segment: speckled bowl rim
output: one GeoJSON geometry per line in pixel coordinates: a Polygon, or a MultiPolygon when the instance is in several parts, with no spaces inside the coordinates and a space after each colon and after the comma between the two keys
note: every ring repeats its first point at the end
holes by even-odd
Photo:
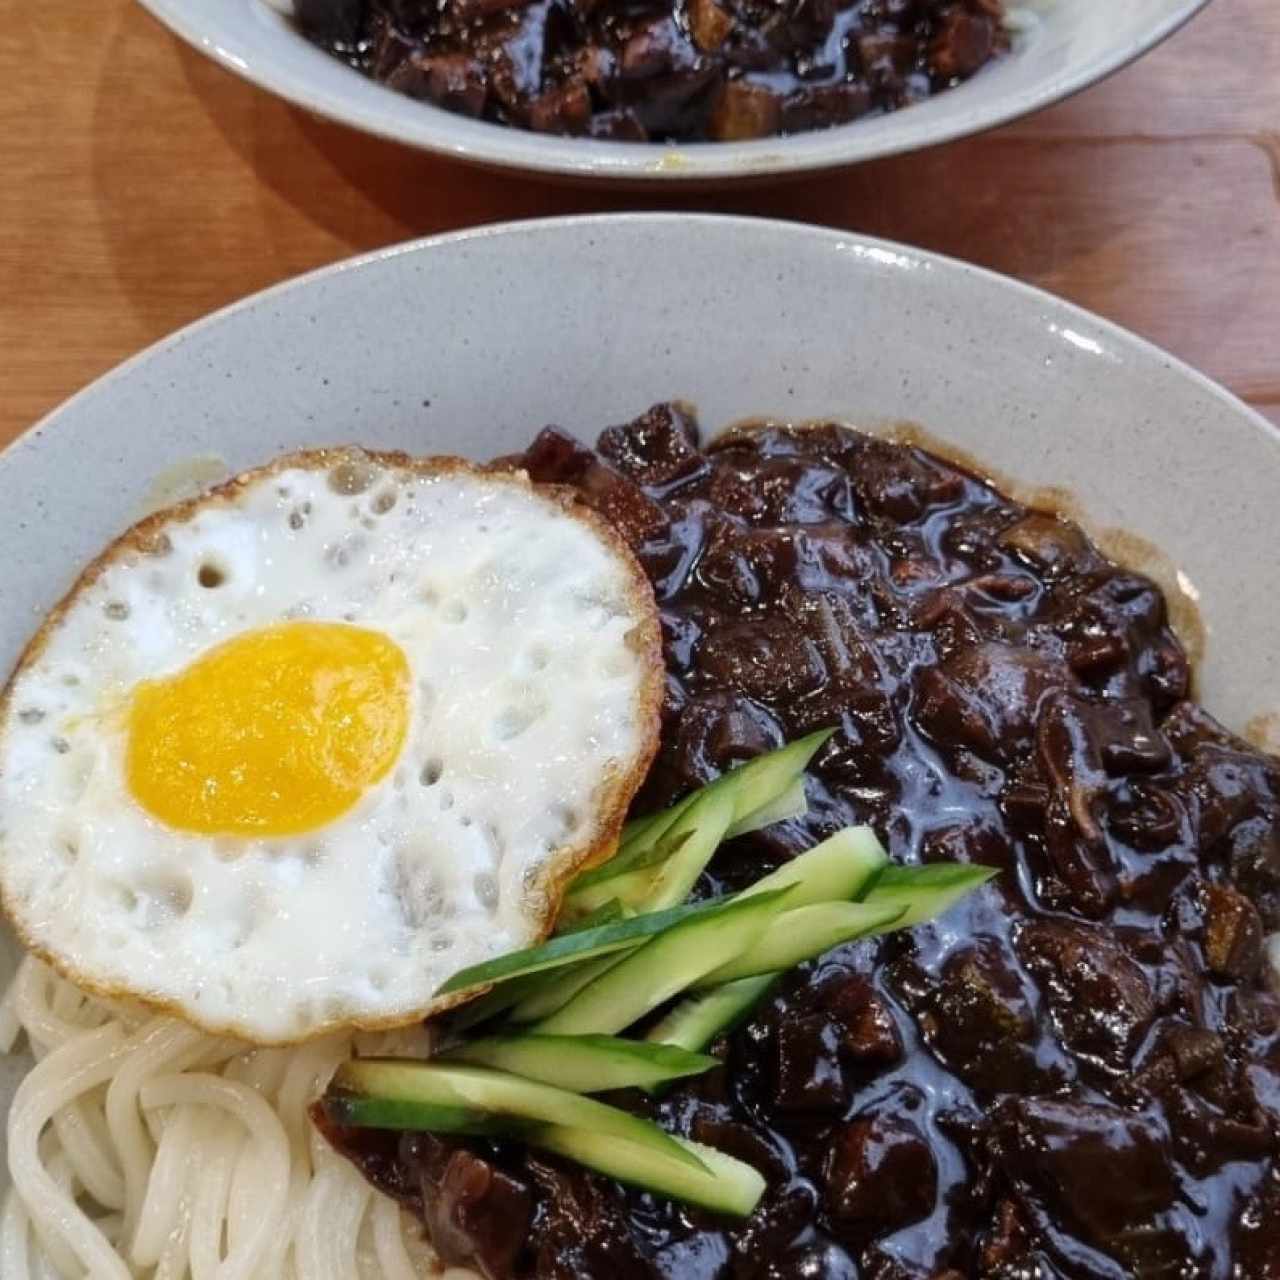
{"type": "Polygon", "coordinates": [[[917,122],[913,111],[895,113],[893,130],[869,135],[861,122],[779,138],[670,147],[556,137],[468,119],[424,103],[412,103],[414,111],[405,111],[399,95],[385,91],[390,101],[375,108],[352,100],[349,95],[320,88],[306,78],[262,59],[249,44],[221,44],[188,9],[188,0],[138,0],[157,20],[209,58],[253,84],[319,116],[395,142],[485,168],[523,171],[615,185],[724,185],[825,171],[938,145],[1004,125],[1070,97],[1129,65],[1171,36],[1203,9],[1210,0],[1183,0],[1138,40],[1121,45],[1068,74],[1046,78],[1034,87],[971,104],[953,101],[968,85],[945,95],[953,104],[940,121],[917,122]]]}
{"type": "Polygon", "coordinates": [[[732,214],[665,212],[624,212],[559,216],[501,221],[419,237],[361,253],[303,272],[217,308],[138,351],[76,391],[0,448],[0,460],[23,443],[56,426],[59,418],[158,355],[242,313],[256,310],[296,291],[302,294],[326,279],[385,261],[492,238],[518,237],[537,230],[569,229],[586,233],[625,224],[650,226],[659,234],[664,226],[699,226],[731,236],[735,230],[757,230],[859,244],[872,254],[911,259],[1037,301],[1043,308],[1082,321],[1157,363],[1167,373],[1187,378],[1280,445],[1280,428],[1226,387],[1181,358],[1122,325],[1034,284],[947,254],[864,233],[785,219],[732,214]]]}

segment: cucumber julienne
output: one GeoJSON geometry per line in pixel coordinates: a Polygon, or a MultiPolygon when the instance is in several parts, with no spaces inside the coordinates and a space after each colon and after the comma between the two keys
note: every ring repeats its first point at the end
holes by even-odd
{"type": "Polygon", "coordinates": [[[667,810],[627,824],[616,857],[575,879],[565,900],[565,909],[571,916],[607,900],[611,881],[615,897],[649,911],[682,900],[721,840],[755,830],[804,810],[803,773],[809,762],[835,731],[827,728],[735,768],[667,810]],[[681,853],[680,875],[669,875],[659,888],[651,877],[636,874],[663,843],[692,829],[705,830],[712,823],[710,805],[726,799],[731,806],[727,824],[711,847],[681,853]],[[701,809],[695,823],[693,810],[701,809]]]}
{"type": "Polygon", "coordinates": [[[559,1010],[583,989],[628,956],[631,951],[619,951],[564,969],[548,970],[532,978],[533,986],[511,1009],[509,1018],[513,1023],[524,1024],[539,1022],[559,1010]]]}
{"type": "MultiPolygon", "coordinates": [[[[856,898],[888,863],[887,855],[869,827],[846,828],[761,879],[737,896],[742,898],[790,887],[787,909],[856,898]]],[[[618,963],[625,952],[616,952],[569,969],[549,970],[525,980],[516,998],[503,1002],[499,995],[506,983],[477,1003],[487,1004],[482,1017],[468,1018],[470,1006],[461,1013],[463,1029],[509,1009],[512,1022],[520,1023],[538,1022],[556,1013],[586,986],[618,963]]],[[[804,960],[816,952],[799,957],[804,960]]]]}
{"type": "Polygon", "coordinates": [[[765,1188],[759,1172],[728,1156],[666,1133],[652,1122],[582,1095],[637,1086],[652,1092],[718,1064],[702,1050],[748,1017],[786,970],[852,939],[918,924],[939,914],[997,873],[991,868],[954,864],[896,867],[868,827],[841,830],[736,895],[689,906],[684,900],[722,841],[805,811],[804,769],[830,734],[824,731],[746,763],[665,811],[627,824],[615,858],[578,876],[566,900],[559,933],[547,942],[461,971],[440,988],[441,993],[492,987],[452,1018],[453,1041],[436,1061],[366,1059],[344,1064],[317,1107],[334,1124],[518,1138],[655,1193],[728,1214],[750,1214],[765,1188]],[[639,1041],[617,1034],[682,995],[639,1041]],[[464,1029],[497,1020],[497,1032],[478,1039],[461,1036],[464,1029]]]}
{"type": "Polygon", "coordinates": [[[696,1172],[683,1165],[671,1165],[663,1155],[632,1143],[614,1141],[593,1130],[544,1128],[526,1135],[529,1142],[624,1182],[730,1216],[747,1216],[753,1211],[765,1189],[765,1181],[756,1169],[715,1149],[682,1139],[675,1139],[702,1163],[704,1171],[696,1172]]]}
{"type": "Polygon", "coordinates": [[[648,1031],[646,1040],[697,1052],[704,1049],[720,1036],[729,1033],[745,1019],[776,984],[782,975],[770,973],[729,983],[683,1000],[648,1031]]]}
{"type": "Polygon", "coordinates": [[[445,1059],[491,1067],[578,1093],[586,1093],[631,1087],[649,1088],[667,1081],[702,1073],[720,1064],[718,1059],[675,1046],[608,1036],[548,1036],[531,1033],[482,1038],[464,1043],[444,1055],[445,1059]]]}
{"type": "MultiPolygon", "coordinates": [[[[689,829],[669,833],[653,843],[638,841],[628,849],[621,849],[613,858],[599,866],[579,874],[573,883],[572,893],[578,894],[579,901],[584,901],[584,891],[618,878],[625,872],[640,870],[658,865],[676,852],[694,833],[689,829]]],[[[612,903],[620,913],[621,908],[616,899],[610,899],[587,919],[594,919],[600,910],[608,910],[612,903]]]]}
{"type": "Polygon", "coordinates": [[[666,1153],[668,1157],[696,1169],[705,1169],[697,1157],[654,1123],[587,1097],[505,1072],[475,1066],[386,1058],[368,1058],[351,1060],[340,1067],[325,1098],[325,1111],[337,1122],[376,1128],[410,1128],[459,1133],[492,1132],[491,1121],[499,1116],[508,1118],[507,1130],[537,1123],[589,1129],[603,1137],[634,1143],[666,1153]],[[406,1118],[416,1118],[416,1122],[404,1124],[406,1118]]]}
{"type": "Polygon", "coordinates": [[[701,989],[760,975],[782,972],[836,947],[892,925],[904,916],[906,908],[893,904],[838,902],[821,902],[777,915],[754,944],[696,981],[696,987],[701,989]]]}
{"type": "Polygon", "coordinates": [[[611,898],[590,914],[575,921],[570,925],[557,929],[557,933],[562,935],[600,927],[626,917],[629,914],[619,901],[611,898]]]}
{"type": "Polygon", "coordinates": [[[863,899],[868,904],[901,906],[903,913],[893,924],[894,929],[907,928],[933,918],[945,911],[961,899],[999,874],[997,868],[965,863],[935,863],[912,867],[886,866],[863,899]]]}
{"type": "Polygon", "coordinates": [[[788,910],[828,902],[848,901],[856,898],[884,872],[888,865],[888,857],[871,828],[863,826],[845,828],[752,884],[738,896],[743,897],[787,887],[792,890],[787,903],[788,910]]]}
{"type": "Polygon", "coordinates": [[[801,775],[775,800],[765,804],[734,823],[726,833],[726,839],[733,839],[790,819],[803,816],[807,811],[807,800],[803,779],[801,775]]]}
{"type": "Polygon", "coordinates": [[[670,855],[662,858],[651,868],[645,865],[647,850],[636,851],[631,869],[606,880],[570,890],[565,907],[571,918],[576,912],[595,910],[606,898],[613,897],[631,909],[645,913],[672,907],[683,901],[699,875],[723,840],[734,818],[734,795],[713,785],[694,794],[693,803],[687,805],[675,823],[660,839],[675,845],[670,855]]]}
{"type": "Polygon", "coordinates": [[[457,1035],[483,1024],[518,1007],[526,998],[535,996],[544,986],[549,975],[562,973],[566,970],[541,970],[501,982],[457,1009],[450,1019],[450,1032],[457,1035]]]}
{"type": "Polygon", "coordinates": [[[664,931],[591,983],[559,1010],[535,1026],[540,1033],[563,1035],[610,1034],[621,1031],[742,951],[753,946],[782,909],[792,890],[783,888],[749,897],[740,897],[715,911],[685,920],[664,931]]]}
{"type": "Polygon", "coordinates": [[[720,899],[626,919],[594,928],[576,930],[534,947],[511,953],[459,971],[437,989],[441,995],[520,977],[637,946],[648,938],[661,933],[683,919],[716,910],[731,900],[720,899]]]}

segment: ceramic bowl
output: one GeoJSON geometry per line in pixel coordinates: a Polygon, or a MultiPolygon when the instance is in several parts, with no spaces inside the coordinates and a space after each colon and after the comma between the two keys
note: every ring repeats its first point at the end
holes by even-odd
{"type": "Polygon", "coordinates": [[[904,111],[823,131],[744,142],[680,145],[612,143],[541,135],[465,118],[405,97],[367,79],[306,42],[275,6],[288,7],[286,0],[140,0],[155,16],[201,51],[260,86],[318,114],[405,144],[487,166],[620,182],[704,184],[822,170],[904,152],[974,134],[1054,103],[1094,83],[1152,48],[1203,7],[1207,0],[1126,0],[1122,5],[1090,0],[1008,0],[1021,19],[1012,53],[957,88],[904,111]]]}
{"type": "MultiPolygon", "coordinates": [[[[1280,563],[1275,554],[1275,498],[1280,489],[1280,432],[1226,391],[1138,338],[1049,295],[972,267],[886,242],[791,224],[711,217],[630,215],[514,224],[421,241],[331,267],[246,300],[174,335],[90,386],[0,454],[0,600],[0,671],[7,671],[39,621],[101,547],[181,479],[246,468],[288,449],[339,443],[486,458],[519,450],[541,426],[554,422],[586,438],[664,398],[691,400],[709,434],[744,417],[833,418],[873,428],[909,421],[1008,480],[1019,493],[1054,487],[1094,531],[1121,529],[1121,551],[1198,612],[1204,642],[1199,691],[1210,709],[1234,729],[1280,732],[1280,563]]],[[[0,1057],[0,1112],[6,1109],[22,1063],[0,1057]]],[[[17,952],[0,929],[0,988],[17,952]]]]}

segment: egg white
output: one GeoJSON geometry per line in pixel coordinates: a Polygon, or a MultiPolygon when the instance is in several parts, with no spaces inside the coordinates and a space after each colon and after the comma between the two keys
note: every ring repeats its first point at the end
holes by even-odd
{"type": "Polygon", "coordinates": [[[410,1021],[430,1009],[435,987],[460,968],[528,943],[546,930],[564,878],[610,843],[655,747],[661,666],[655,606],[635,560],[597,522],[517,476],[488,474],[464,465],[347,453],[298,456],[150,521],[119,543],[84,577],[34,642],[0,704],[0,894],[21,936],[82,986],[163,1004],[200,1025],[266,1043],[296,1041],[338,1025],[384,1026],[410,1021]],[[397,766],[340,818],[306,835],[267,839],[201,835],[171,829],[141,809],[125,785],[126,709],[138,682],[180,671],[209,648],[243,632],[294,619],[346,622],[379,631],[402,647],[412,672],[410,727],[397,766]]]}

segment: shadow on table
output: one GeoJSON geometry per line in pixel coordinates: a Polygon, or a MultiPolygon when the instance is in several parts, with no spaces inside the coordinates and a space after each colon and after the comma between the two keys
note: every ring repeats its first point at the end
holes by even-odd
{"type": "Polygon", "coordinates": [[[1201,140],[1111,132],[1107,89],[1084,95],[1029,122],[968,141],[787,183],[698,193],[655,187],[603,190],[474,169],[324,122],[240,80],[180,42],[158,33],[138,6],[122,8],[98,90],[93,137],[95,182],[107,251],[128,299],[160,332],[245,293],[338,258],[412,237],[497,221],[561,214],[643,209],[719,211],[806,221],[899,239],[1037,283],[1142,330],[1210,368],[1256,365],[1247,318],[1265,311],[1258,299],[1267,277],[1250,266],[1250,255],[1206,252],[1205,227],[1214,227],[1213,244],[1255,245],[1255,257],[1276,244],[1269,159],[1247,140],[1230,135],[1201,140]],[[155,263],[183,265],[172,287],[182,306],[156,292],[155,263]]]}
{"type": "Polygon", "coordinates": [[[175,47],[188,87],[228,143],[251,165],[259,181],[287,205],[357,251],[407,238],[489,222],[561,214],[647,209],[721,211],[817,222],[900,239],[1029,278],[1043,278],[1063,269],[1065,247],[1056,231],[1066,204],[1075,215],[1093,205],[1094,176],[1076,162],[1046,163],[1045,143],[997,135],[831,173],[768,184],[695,192],[653,186],[607,189],[488,171],[403,147],[312,116],[237,80],[182,44],[175,47]],[[1053,205],[1055,216],[1042,216],[1044,203],[1053,205]]]}

